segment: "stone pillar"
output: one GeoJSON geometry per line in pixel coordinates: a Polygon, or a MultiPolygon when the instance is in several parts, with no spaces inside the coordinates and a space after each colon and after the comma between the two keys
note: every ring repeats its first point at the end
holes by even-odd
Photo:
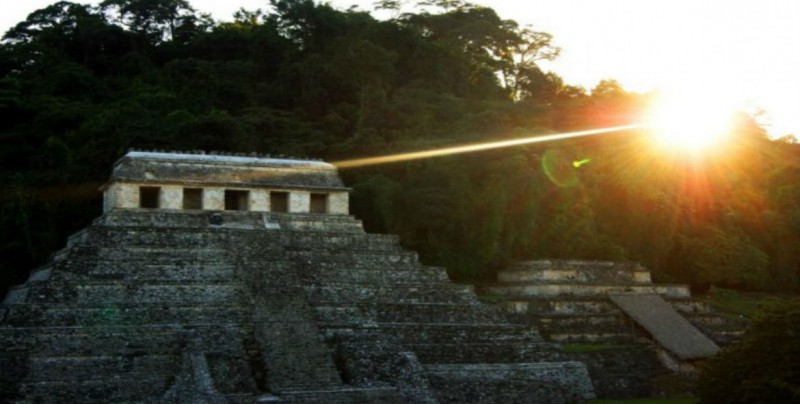
{"type": "Polygon", "coordinates": [[[209,187],[205,187],[203,194],[203,206],[204,210],[224,210],[225,206],[224,188],[209,187]]]}
{"type": "Polygon", "coordinates": [[[182,209],[183,195],[183,189],[181,186],[171,185],[165,185],[161,187],[159,195],[159,209],[182,209]]]}
{"type": "Polygon", "coordinates": [[[289,194],[289,213],[309,213],[310,209],[310,192],[304,191],[296,191],[292,190],[289,194]]]}
{"type": "Polygon", "coordinates": [[[258,212],[265,212],[269,211],[269,193],[267,190],[259,189],[250,190],[249,206],[248,210],[258,212]]]}
{"type": "Polygon", "coordinates": [[[140,204],[139,184],[130,184],[124,183],[122,184],[117,184],[114,198],[116,207],[123,208],[138,208],[140,204]]]}
{"type": "Polygon", "coordinates": [[[349,214],[349,194],[346,192],[331,192],[328,197],[328,213],[331,214],[345,215],[349,214]]]}
{"type": "Polygon", "coordinates": [[[111,210],[116,207],[117,201],[116,194],[118,186],[116,184],[112,184],[105,188],[103,194],[103,212],[105,213],[111,210]]]}

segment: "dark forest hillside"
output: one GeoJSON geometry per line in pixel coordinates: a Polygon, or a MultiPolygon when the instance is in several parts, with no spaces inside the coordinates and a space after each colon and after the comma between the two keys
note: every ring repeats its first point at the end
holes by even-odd
{"type": "MultiPolygon", "coordinates": [[[[491,9],[463,2],[437,1],[420,11],[383,22],[362,11],[343,11],[308,0],[271,0],[266,10],[239,11],[231,22],[217,24],[182,0],[105,0],[98,8],[62,1],[37,11],[5,34],[0,47],[0,177],[5,189],[0,194],[0,290],[24,280],[30,269],[46,260],[51,252],[61,247],[67,235],[87,225],[101,210],[99,189],[113,164],[128,148],[268,153],[335,160],[631,123],[647,107],[650,96],[627,92],[611,79],[589,91],[567,84],[555,74],[542,71],[536,63],[559,56],[550,35],[501,18],[491,9]]],[[[346,183],[354,188],[352,210],[372,232],[398,233],[406,246],[419,251],[427,263],[446,266],[454,279],[464,281],[487,279],[510,260],[530,258],[585,258],[641,261],[659,280],[763,290],[798,290],[800,271],[800,146],[790,139],[770,140],[752,117],[741,115],[730,141],[698,161],[652,148],[644,132],[625,133],[341,171],[346,183]]]]}

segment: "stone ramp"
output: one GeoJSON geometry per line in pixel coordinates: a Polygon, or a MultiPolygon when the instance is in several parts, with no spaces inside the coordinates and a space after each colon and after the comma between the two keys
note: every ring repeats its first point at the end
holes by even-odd
{"type": "Polygon", "coordinates": [[[682,316],[660,296],[655,294],[613,294],[608,297],[635,321],[649,332],[659,344],[682,360],[700,359],[714,355],[719,351],[719,347],[682,316]]]}

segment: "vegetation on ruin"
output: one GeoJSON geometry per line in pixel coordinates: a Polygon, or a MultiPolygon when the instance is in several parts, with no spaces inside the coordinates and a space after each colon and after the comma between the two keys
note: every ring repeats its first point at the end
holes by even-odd
{"type": "Polygon", "coordinates": [[[793,296],[790,294],[755,292],[743,292],[722,288],[712,287],[706,294],[698,296],[701,299],[706,302],[718,312],[729,317],[738,318],[753,319],[760,315],[763,308],[780,302],[793,296]]]}
{"type": "MultiPolygon", "coordinates": [[[[105,0],[98,8],[62,1],[35,12],[4,35],[0,48],[0,172],[0,289],[24,281],[29,270],[47,260],[50,253],[64,245],[65,236],[89,223],[101,210],[99,186],[107,179],[112,163],[129,148],[256,152],[334,160],[625,124],[645,110],[652,96],[627,92],[611,79],[589,90],[569,85],[555,74],[544,72],[536,63],[559,54],[551,36],[500,18],[493,10],[463,2],[429,1],[427,6],[382,22],[365,12],[337,9],[308,0],[272,0],[266,10],[240,10],[231,22],[217,23],[196,12],[185,0],[105,0]]],[[[399,233],[405,246],[419,251],[425,263],[446,266],[455,281],[489,280],[496,270],[516,259],[565,258],[635,260],[652,270],[656,280],[754,290],[797,291],[800,236],[800,146],[791,138],[770,140],[753,117],[742,114],[728,143],[698,160],[652,147],[640,131],[341,171],[348,185],[353,187],[352,210],[372,232],[399,233]]]]}
{"type": "Polygon", "coordinates": [[[701,403],[715,404],[720,403],[730,404],[741,403],[800,403],[800,346],[796,343],[800,332],[800,299],[795,298],[776,302],[767,306],[759,313],[741,341],[724,349],[717,355],[706,360],[701,369],[696,391],[701,403]]]}

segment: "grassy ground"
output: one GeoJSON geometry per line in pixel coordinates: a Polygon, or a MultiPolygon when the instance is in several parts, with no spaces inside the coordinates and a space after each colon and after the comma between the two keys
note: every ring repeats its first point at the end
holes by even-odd
{"type": "Polygon", "coordinates": [[[484,292],[477,295],[478,300],[484,303],[491,304],[495,304],[500,303],[506,300],[504,296],[498,294],[488,293],[484,292]]]}
{"type": "Polygon", "coordinates": [[[727,315],[735,317],[742,317],[750,319],[764,306],[780,301],[782,297],[774,294],[737,292],[732,290],[712,287],[706,294],[700,297],[714,308],[727,315]]]}

